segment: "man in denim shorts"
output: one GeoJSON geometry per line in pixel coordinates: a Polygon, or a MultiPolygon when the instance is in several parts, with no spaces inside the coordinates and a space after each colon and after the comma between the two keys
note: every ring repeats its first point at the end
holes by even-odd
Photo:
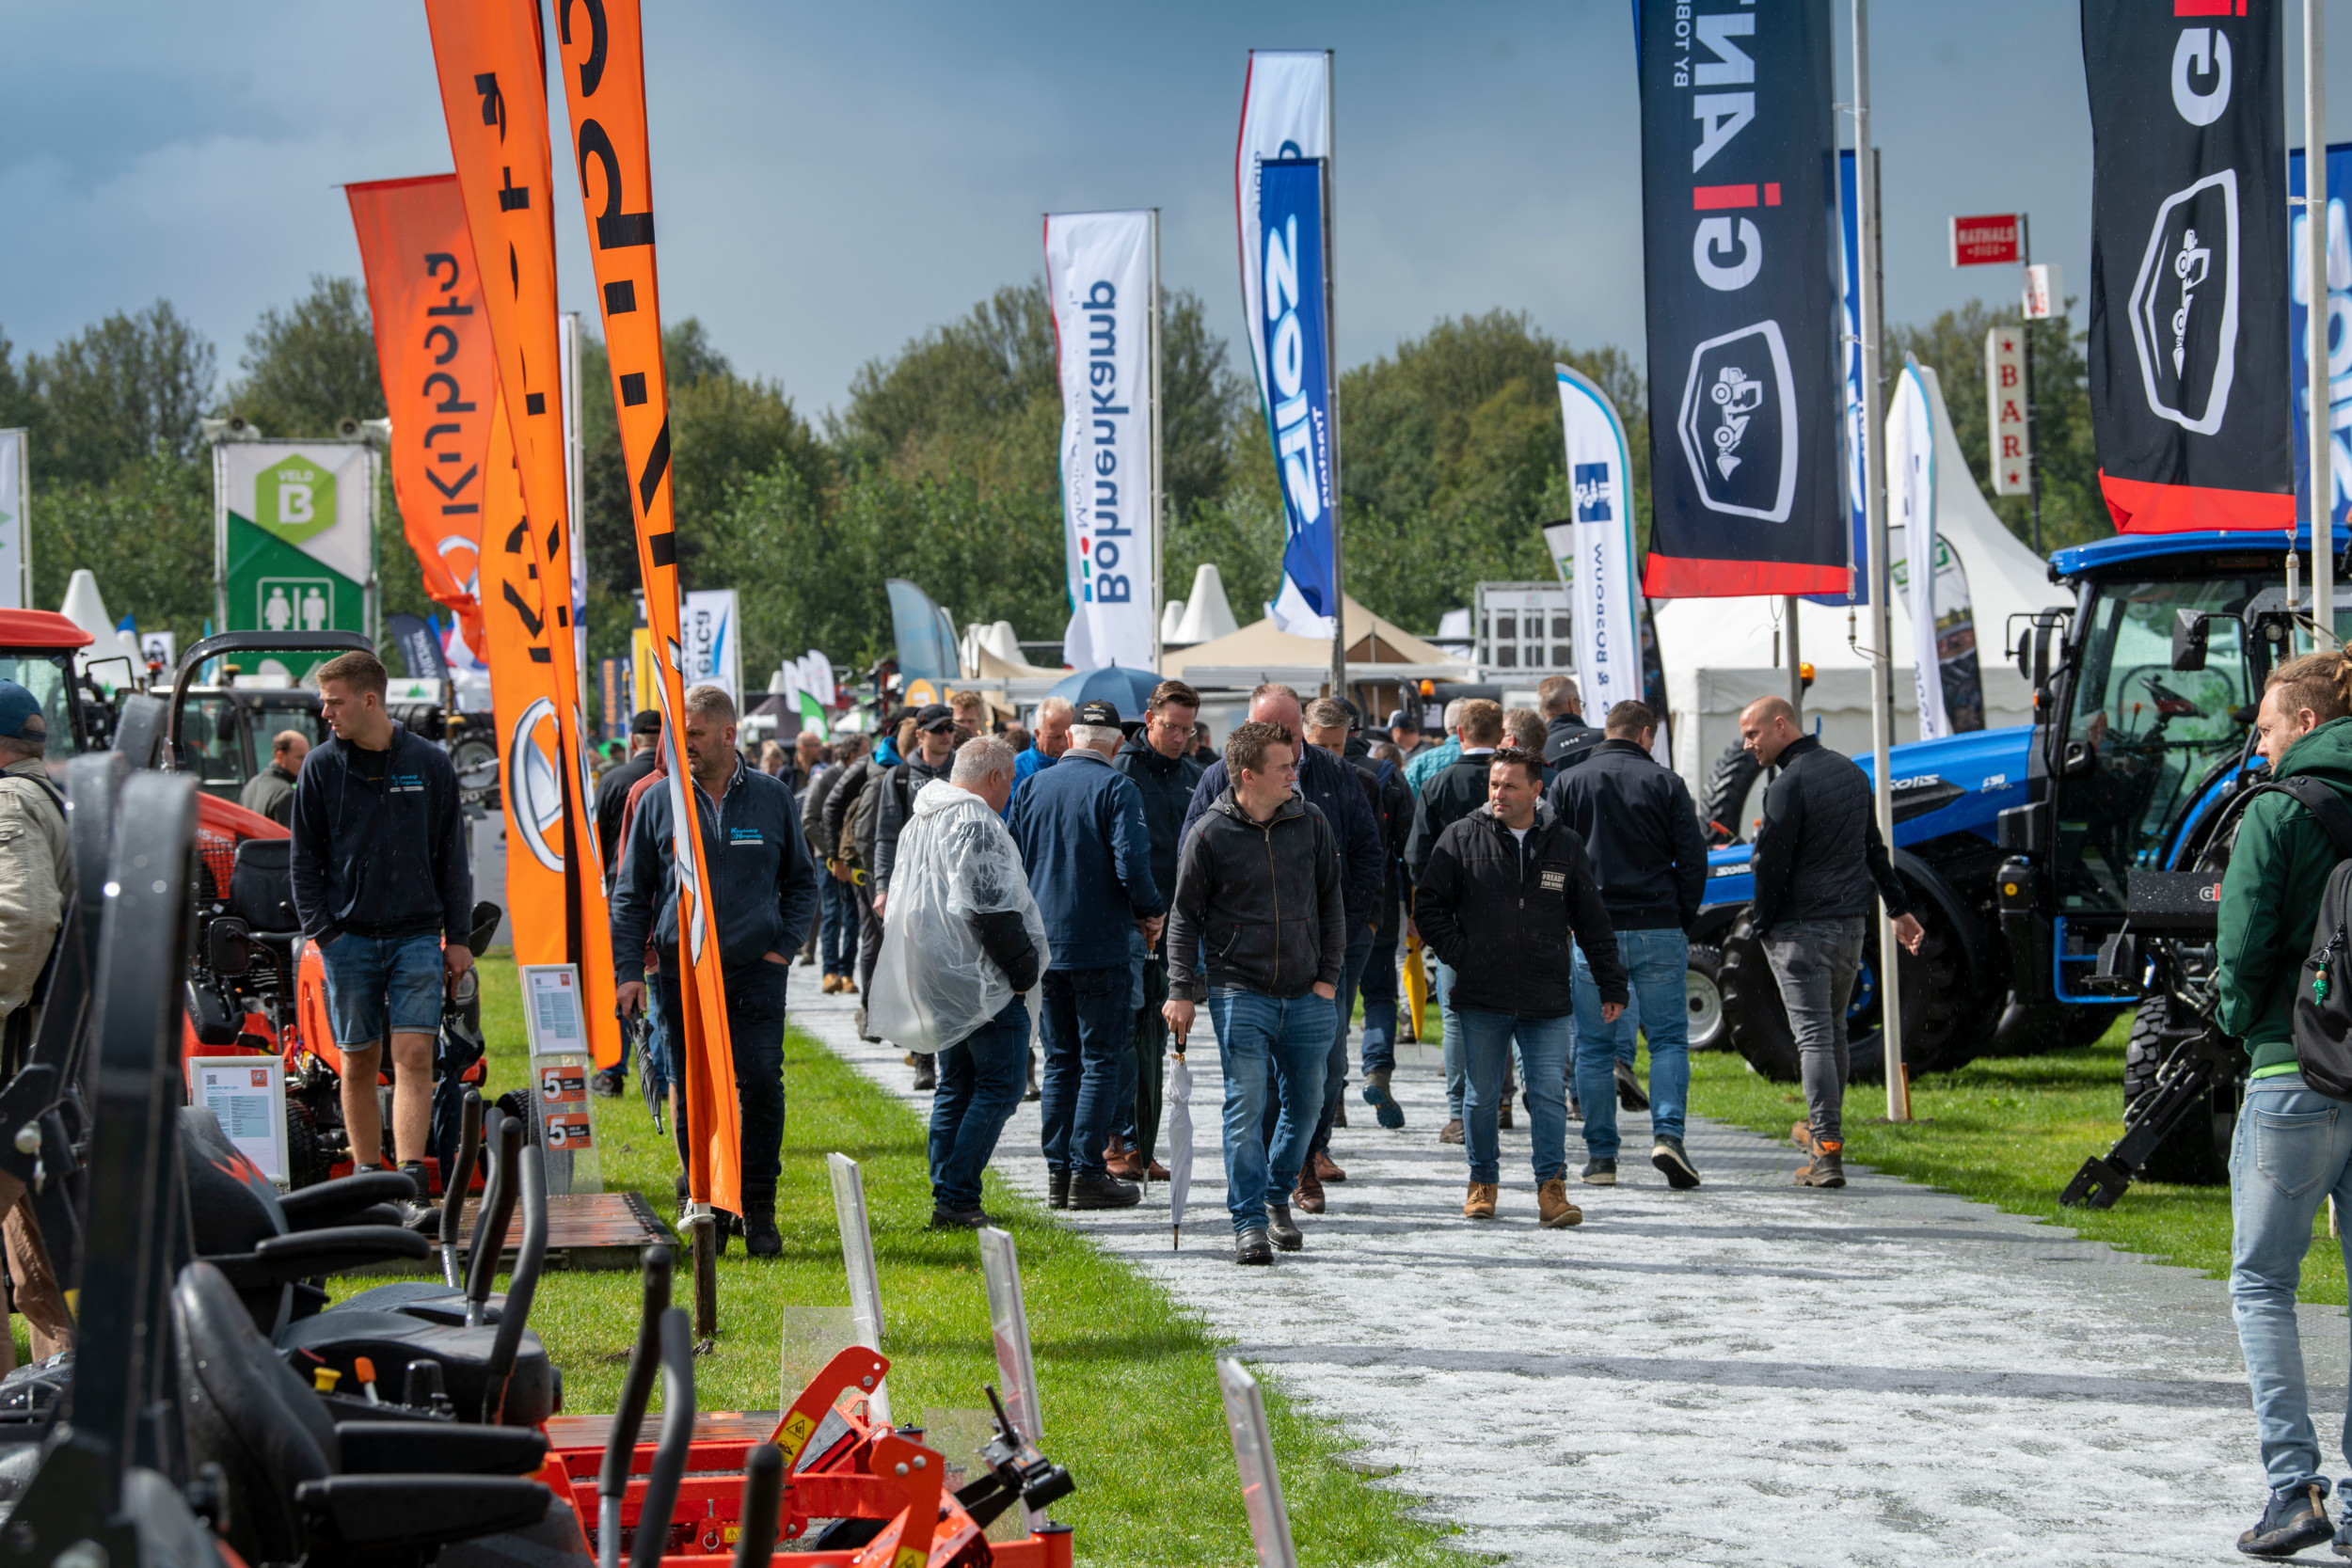
{"type": "Polygon", "coordinates": [[[453,768],[442,749],[411,734],[385,711],[386,671],[373,655],[354,651],[327,660],[318,671],[323,714],[333,737],[309,752],[296,786],[292,822],[291,879],[303,931],[322,951],[334,1043],[342,1054],[340,1096],[356,1170],[378,1165],[384,1139],[375,1082],[388,1036],[394,1072],[393,1143],[400,1168],[417,1182],[417,1197],[404,1206],[404,1222],[429,1232],[436,1224],[425,1176],[436,1040],[446,986],[472,965],[468,945],[472,891],[464,817],[453,768]]]}

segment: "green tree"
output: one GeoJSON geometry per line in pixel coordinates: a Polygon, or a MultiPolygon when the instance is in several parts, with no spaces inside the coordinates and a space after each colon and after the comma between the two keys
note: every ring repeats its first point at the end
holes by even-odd
{"type": "Polygon", "coordinates": [[[28,378],[44,404],[33,472],[39,482],[105,483],[128,465],[156,454],[194,462],[199,451],[199,420],[212,401],[216,356],[213,346],[163,300],[134,315],[118,312],[57,346],[51,355],[27,358],[28,378]]]}
{"type": "Polygon", "coordinates": [[[309,293],[283,309],[267,308],[247,336],[240,365],[244,376],[228,387],[227,409],[246,417],[272,438],[304,439],[331,436],[341,419],[383,419],[387,410],[366,296],[358,280],[313,274],[309,293]]]}
{"type": "Polygon", "coordinates": [[[43,606],[60,605],[73,570],[86,567],[93,572],[112,613],[135,615],[142,630],[170,629],[183,648],[195,641],[213,610],[213,496],[209,472],[202,465],[162,452],[129,460],[108,481],[74,480],[43,484],[33,500],[31,515],[35,601],[43,606]]]}

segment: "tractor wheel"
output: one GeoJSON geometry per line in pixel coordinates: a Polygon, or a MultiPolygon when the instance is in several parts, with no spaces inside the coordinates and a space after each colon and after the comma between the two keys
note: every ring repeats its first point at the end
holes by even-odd
{"type": "MultiPolygon", "coordinates": [[[[2234,1085],[2217,1085],[2202,1114],[2193,1113],[2153,1152],[2138,1174],[2144,1180],[2192,1185],[2224,1185],[2229,1181],[2229,1153],[2234,1127],[2234,1085]]],[[[2126,1113],[2153,1092],[2164,1048],[2158,1034],[2168,1022],[2168,999],[2153,996],[2142,1003],[2134,1016],[2124,1067],[2123,1088],[2126,1113]]]]}
{"type": "Polygon", "coordinates": [[[290,1098],[287,1102],[288,1136],[288,1173],[290,1189],[300,1189],[326,1180],[331,1172],[332,1155],[321,1138],[311,1108],[298,1100],[290,1098]]]}
{"type": "Polygon", "coordinates": [[[1693,943],[1689,946],[1686,983],[1689,1049],[1694,1051],[1729,1049],[1730,1039],[1720,978],[1723,957],[1722,948],[1707,943],[1693,943]]]}
{"type": "Polygon", "coordinates": [[[1793,1083],[1801,1080],[1800,1054],[1780,997],[1776,980],[1748,914],[1743,912],[1724,938],[1717,972],[1725,1030],[1731,1046],[1746,1059],[1751,1069],[1776,1083],[1793,1083]]]}
{"type": "Polygon", "coordinates": [[[1746,801],[1762,767],[1742,745],[1733,744],[1719,755],[1708,772],[1703,798],[1702,825],[1710,845],[1717,847],[1741,841],[1746,831],[1742,820],[1746,801]]]}

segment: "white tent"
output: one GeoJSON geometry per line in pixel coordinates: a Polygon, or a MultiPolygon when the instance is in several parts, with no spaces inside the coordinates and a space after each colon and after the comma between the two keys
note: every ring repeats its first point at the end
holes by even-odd
{"type": "MultiPolygon", "coordinates": [[[[1738,713],[1756,697],[1788,692],[1785,637],[1775,664],[1773,633],[1784,605],[1776,595],[1662,601],[1654,606],[1661,653],[1666,673],[1676,768],[1702,800],[1707,774],[1723,750],[1738,743],[1738,713]]],[[[2046,563],[2007,529],[1984,499],[1957,442],[1934,371],[1920,367],[1936,432],[1937,530],[1965,572],[1973,609],[1988,728],[2030,722],[2030,693],[2003,649],[2012,641],[2010,617],[2071,601],[2048,578],[2046,563]]],[[[1799,657],[1816,666],[1816,678],[1804,710],[1808,730],[1818,718],[1823,743],[1848,754],[1867,755],[1871,743],[1867,665],[1850,643],[1847,608],[1799,601],[1799,657]]],[[[1918,738],[1911,630],[1905,597],[1898,592],[1891,609],[1897,742],[1918,738]]],[[[1867,641],[1871,618],[1860,612],[1851,618],[1853,637],[1867,641]]],[[[1890,554],[1898,563],[1906,559],[1901,529],[1890,530],[1890,554]]]]}
{"type": "Polygon", "coordinates": [[[1164,636],[1164,641],[1179,644],[1200,644],[1232,635],[1239,628],[1229,604],[1218,567],[1211,562],[1199,564],[1190,594],[1184,602],[1184,611],[1173,636],[1164,636]]]}

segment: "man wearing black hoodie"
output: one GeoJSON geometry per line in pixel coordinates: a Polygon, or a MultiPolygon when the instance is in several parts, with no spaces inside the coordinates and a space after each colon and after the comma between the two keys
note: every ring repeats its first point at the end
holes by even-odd
{"type": "MultiPolygon", "coordinates": [[[[1203,769],[1191,753],[1193,730],[1199,706],[1198,691],[1181,681],[1166,681],[1155,688],[1148,702],[1145,727],[1128,739],[1112,763],[1142,794],[1152,876],[1166,900],[1174,898],[1184,818],[1203,769]]],[[[1121,1117],[1117,1139],[1121,1148],[1109,1162],[1110,1173],[1124,1180],[1167,1179],[1164,1169],[1153,1173],[1152,1158],[1160,1126],[1166,1022],[1160,1010],[1168,996],[1165,931],[1160,942],[1147,949],[1143,964],[1142,1002],[1136,1012],[1132,1048],[1121,1070],[1121,1117]]]]}

